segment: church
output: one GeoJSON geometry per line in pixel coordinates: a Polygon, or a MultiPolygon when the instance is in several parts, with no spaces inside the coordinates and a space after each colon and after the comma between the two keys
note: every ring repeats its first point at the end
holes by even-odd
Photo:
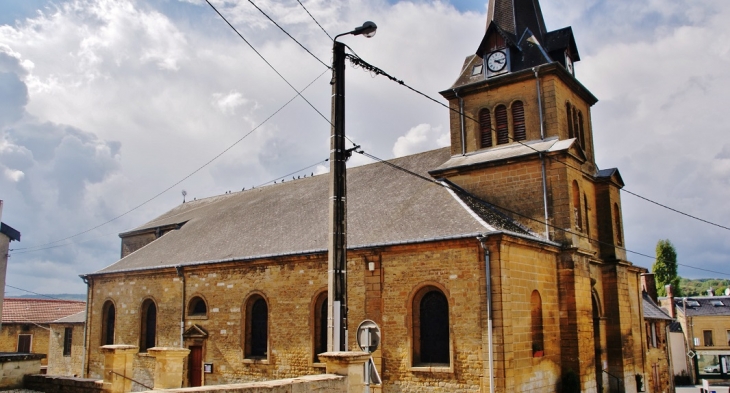
{"type": "MultiPolygon", "coordinates": [[[[623,236],[620,191],[624,184],[618,170],[596,167],[591,110],[598,99],[577,79],[573,64],[581,59],[571,27],[547,31],[538,0],[492,0],[489,5],[485,35],[475,38],[474,53],[467,55],[461,70],[454,70],[455,83],[440,93],[450,103],[450,147],[349,169],[347,176],[347,347],[358,350],[354,331],[362,320],[373,320],[381,329],[381,343],[372,356],[382,381],[381,392],[570,392],[642,392],[647,373],[643,350],[645,342],[640,275],[646,271],[627,261],[623,236]]],[[[328,299],[328,175],[320,175],[184,203],[121,236],[121,259],[101,270],[82,276],[89,286],[84,376],[100,378],[105,360],[98,347],[109,344],[128,344],[140,347],[134,359],[134,380],[146,383],[154,377],[154,359],[146,353],[150,347],[181,347],[190,349],[181,386],[199,386],[286,378],[325,372],[317,354],[327,351],[328,299]]]]}

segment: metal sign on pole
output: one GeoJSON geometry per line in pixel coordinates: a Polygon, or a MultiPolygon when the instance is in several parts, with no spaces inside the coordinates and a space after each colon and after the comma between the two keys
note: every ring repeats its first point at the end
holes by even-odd
{"type": "MultiPolygon", "coordinates": [[[[372,354],[379,347],[381,336],[380,330],[377,324],[370,320],[365,320],[358,325],[357,334],[357,345],[365,352],[372,354]]],[[[365,393],[369,393],[370,389],[370,385],[381,385],[382,381],[375,365],[372,356],[371,356],[365,364],[364,375],[365,393]]]]}

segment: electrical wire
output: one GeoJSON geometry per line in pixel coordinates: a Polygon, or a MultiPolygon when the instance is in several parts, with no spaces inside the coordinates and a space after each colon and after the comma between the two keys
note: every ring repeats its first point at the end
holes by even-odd
{"type": "Polygon", "coordinates": [[[325,30],[322,26],[314,17],[304,5],[300,0],[296,0],[307,13],[311,18],[320,28],[330,39],[330,40],[334,41],[333,37],[325,30]]]}
{"type": "MultiPolygon", "coordinates": [[[[197,173],[219,158],[261,127],[295,100],[301,94],[297,94],[285,103],[260,123],[243,136],[236,141],[221,152],[189,174],[157,194],[148,199],[129,210],[91,228],[67,237],[33,247],[26,247],[10,249],[9,251],[27,250],[23,253],[30,251],[39,251],[57,247],[45,247],[71,239],[87,233],[106,225],[136,210],[162,195],[197,173]]],[[[301,91],[305,91],[327,72],[326,70],[318,76],[301,91]]]]}
{"type": "MultiPolygon", "coordinates": [[[[524,215],[515,211],[486,201],[453,184],[448,185],[431,178],[426,177],[388,161],[379,158],[362,150],[356,150],[356,152],[374,160],[380,163],[383,163],[395,169],[416,177],[423,180],[450,190],[458,194],[467,196],[484,205],[489,208],[495,208],[538,223],[538,224],[545,225],[555,230],[580,237],[599,244],[608,245],[636,255],[648,258],[654,261],[658,260],[652,256],[609,243],[592,238],[588,235],[581,233],[577,233],[564,228],[560,228],[556,226],[538,219],[524,215]]],[[[678,263],[677,265],[689,268],[726,276],[730,276],[730,273],[711,270],[678,263]]]]}
{"type": "Polygon", "coordinates": [[[206,2],[241,39],[273,70],[286,84],[290,87],[314,110],[329,124],[332,125],[329,119],[322,114],[313,104],[302,95],[300,91],[295,88],[260,52],[258,52],[252,45],[215,7],[211,4],[209,0],[205,0],[206,2]]]}
{"type": "MultiPolygon", "coordinates": [[[[478,120],[459,110],[453,108],[408,85],[402,80],[396,78],[390,75],[381,69],[370,64],[355,55],[347,55],[347,58],[354,64],[376,75],[380,75],[407,88],[412,91],[468,119],[480,124],[478,120]]],[[[656,205],[666,209],[685,216],[729,231],[730,227],[718,224],[705,219],[700,218],[660,203],[630,191],[622,187],[621,191],[629,194],[656,205]]],[[[564,161],[545,155],[546,158],[587,175],[592,176],[586,173],[580,168],[575,167],[564,161]]],[[[508,135],[507,137],[512,141],[520,144],[538,153],[545,153],[529,145],[508,135]]],[[[490,130],[495,131],[491,126],[490,124],[490,130]]]]}
{"type": "Polygon", "coordinates": [[[69,300],[67,299],[62,299],[43,294],[38,293],[28,290],[21,288],[16,287],[8,284],[6,284],[6,287],[22,291],[36,295],[46,297],[50,299],[59,300],[69,300]]]}
{"type": "Polygon", "coordinates": [[[281,26],[264,12],[264,11],[255,4],[252,0],[247,0],[268,19],[295,42],[303,49],[319,62],[327,68],[331,70],[330,66],[321,60],[302,44],[297,40],[281,26]]]}

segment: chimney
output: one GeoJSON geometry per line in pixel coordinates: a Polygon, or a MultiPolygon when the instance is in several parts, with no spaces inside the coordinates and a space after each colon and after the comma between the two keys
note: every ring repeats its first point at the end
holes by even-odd
{"type": "Polygon", "coordinates": [[[676,318],[676,311],[675,307],[673,289],[671,284],[665,286],[666,291],[669,304],[669,315],[672,319],[676,318]]]}
{"type": "Polygon", "coordinates": [[[707,290],[708,296],[715,296],[714,290],[713,288],[710,288],[707,290]]]}
{"type": "Polygon", "coordinates": [[[652,273],[642,273],[641,276],[641,283],[642,291],[647,293],[648,296],[656,303],[658,303],[658,298],[656,286],[655,275],[652,273]]]}

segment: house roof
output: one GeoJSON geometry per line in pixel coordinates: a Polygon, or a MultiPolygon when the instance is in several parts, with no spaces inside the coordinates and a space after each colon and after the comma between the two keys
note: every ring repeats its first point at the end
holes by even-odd
{"type": "Polygon", "coordinates": [[[644,318],[647,319],[672,320],[672,318],[661,308],[656,304],[654,302],[648,294],[645,292],[642,293],[643,301],[643,306],[644,318]]]}
{"type": "Polygon", "coordinates": [[[5,298],[2,311],[2,323],[49,323],[68,316],[84,311],[86,307],[86,303],[82,301],[42,299],[14,298],[5,298]]]}
{"type": "Polygon", "coordinates": [[[4,234],[5,235],[12,241],[20,241],[21,235],[21,233],[15,229],[4,223],[0,223],[0,233],[4,234]]]}
{"type": "MultiPolygon", "coordinates": [[[[180,224],[179,229],[169,231],[158,239],[94,274],[99,274],[262,258],[276,256],[326,252],[329,215],[329,175],[320,175],[184,203],[155,219],[121,236],[155,228],[180,224]]],[[[349,249],[475,236],[496,231],[508,231],[530,237],[530,233],[489,213],[489,206],[482,212],[474,212],[460,199],[446,188],[404,172],[382,162],[353,168],[347,171],[347,244],[349,249]]],[[[393,164],[428,178],[427,170],[439,166],[450,158],[448,147],[388,161],[393,164]]]]}
{"type": "Polygon", "coordinates": [[[85,323],[86,319],[86,314],[85,310],[80,312],[64,317],[51,322],[51,324],[72,324],[85,323]]]}
{"type": "Polygon", "coordinates": [[[682,313],[689,317],[704,316],[730,316],[730,296],[705,296],[703,297],[674,298],[674,300],[676,307],[678,313],[682,313]]]}

